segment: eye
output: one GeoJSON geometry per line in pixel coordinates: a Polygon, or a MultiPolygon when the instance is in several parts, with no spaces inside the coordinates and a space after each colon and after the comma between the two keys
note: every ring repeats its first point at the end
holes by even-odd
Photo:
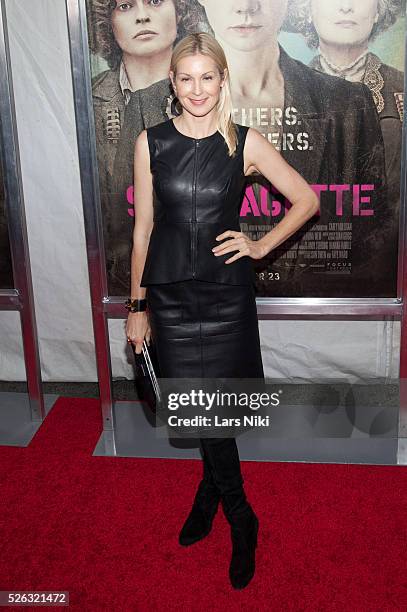
{"type": "Polygon", "coordinates": [[[158,6],[165,0],[148,0],[148,3],[152,5],[153,6],[158,6]]]}
{"type": "Polygon", "coordinates": [[[205,80],[211,80],[214,78],[211,76],[207,76],[203,78],[205,78],[205,80]]]}
{"type": "Polygon", "coordinates": [[[122,2],[117,5],[117,9],[121,11],[126,11],[131,9],[132,7],[132,5],[128,2],[122,2]]]}
{"type": "Polygon", "coordinates": [[[182,76],[181,81],[186,81],[190,79],[187,77],[183,77],[182,76]]]}

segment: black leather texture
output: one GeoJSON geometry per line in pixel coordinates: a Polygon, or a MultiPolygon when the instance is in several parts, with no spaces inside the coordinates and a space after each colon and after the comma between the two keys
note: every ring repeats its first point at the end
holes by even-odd
{"type": "Polygon", "coordinates": [[[229,157],[226,142],[219,131],[205,138],[195,139],[179,132],[171,119],[147,129],[153,185],[154,224],[140,286],[180,281],[191,279],[238,285],[255,283],[253,260],[246,255],[229,264],[224,262],[235,253],[215,256],[211,249],[221,242],[215,240],[216,236],[229,229],[240,231],[239,215],[245,188],[243,150],[248,127],[237,124],[238,134],[238,146],[234,157],[229,157]]]}
{"type": "Polygon", "coordinates": [[[149,305],[149,318],[153,339],[156,347],[161,377],[170,378],[214,378],[218,377],[233,378],[264,378],[254,285],[230,285],[191,279],[174,283],[149,285],[146,292],[149,305]]]}

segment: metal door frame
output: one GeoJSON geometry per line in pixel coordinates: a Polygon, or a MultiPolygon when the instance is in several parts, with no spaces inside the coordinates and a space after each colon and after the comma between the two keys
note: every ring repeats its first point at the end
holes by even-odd
{"type": "Polygon", "coordinates": [[[11,310],[19,312],[20,317],[31,419],[36,422],[42,422],[45,417],[44,400],[42,387],[41,370],[32,283],[23,191],[19,153],[19,149],[10,57],[5,0],[0,0],[0,120],[2,152],[4,169],[4,181],[9,237],[13,269],[14,289],[0,289],[0,310],[11,310]]]}

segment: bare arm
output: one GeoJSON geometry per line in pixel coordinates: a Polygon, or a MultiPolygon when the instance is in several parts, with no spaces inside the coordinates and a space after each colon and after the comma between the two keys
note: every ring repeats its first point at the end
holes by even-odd
{"type": "Polygon", "coordinates": [[[259,173],[269,180],[277,190],[287,198],[292,205],[285,217],[271,230],[259,240],[253,241],[241,232],[229,230],[216,237],[217,241],[230,238],[212,249],[215,255],[219,256],[240,249],[237,253],[227,260],[224,264],[228,264],[244,256],[249,256],[255,259],[261,259],[291,236],[311,218],[319,209],[319,198],[309,185],[293,167],[287,163],[274,146],[255,129],[249,128],[246,137],[244,152],[244,172],[247,177],[251,174],[259,173]]]}
{"type": "Polygon", "coordinates": [[[141,299],[145,297],[146,289],[140,287],[141,279],[145,263],[150,236],[153,225],[153,194],[152,177],[150,169],[150,158],[146,130],[143,130],[136,140],[134,154],[134,191],[135,213],[135,221],[133,235],[133,245],[131,261],[131,299],[141,299]]]}
{"type": "MultiPolygon", "coordinates": [[[[134,186],[135,220],[133,235],[133,246],[131,260],[131,299],[143,299],[146,295],[146,288],[141,288],[140,284],[145,264],[151,232],[153,227],[153,194],[152,177],[150,169],[150,157],[146,130],[142,131],[136,140],[134,152],[134,186]]],[[[137,354],[141,353],[144,338],[149,345],[151,336],[147,312],[142,311],[133,313],[129,312],[126,325],[126,334],[128,338],[135,346],[135,350],[137,354]]]]}
{"type": "Polygon", "coordinates": [[[269,232],[262,238],[258,242],[265,247],[265,255],[282,243],[304,225],[319,209],[319,198],[309,185],[295,169],[289,164],[284,159],[274,146],[255,129],[249,128],[244,149],[245,171],[245,176],[258,172],[264,176],[275,188],[289,200],[292,205],[290,209],[283,219],[269,232]]]}

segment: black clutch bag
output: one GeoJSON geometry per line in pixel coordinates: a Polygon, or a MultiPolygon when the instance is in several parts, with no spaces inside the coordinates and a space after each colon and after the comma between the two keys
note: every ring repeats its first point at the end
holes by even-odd
{"type": "Polygon", "coordinates": [[[161,402],[161,394],[157,378],[160,377],[158,362],[154,343],[150,340],[150,345],[149,347],[144,339],[143,343],[142,352],[137,355],[134,345],[132,344],[135,360],[135,384],[138,396],[141,401],[146,402],[154,414],[161,402]]]}

